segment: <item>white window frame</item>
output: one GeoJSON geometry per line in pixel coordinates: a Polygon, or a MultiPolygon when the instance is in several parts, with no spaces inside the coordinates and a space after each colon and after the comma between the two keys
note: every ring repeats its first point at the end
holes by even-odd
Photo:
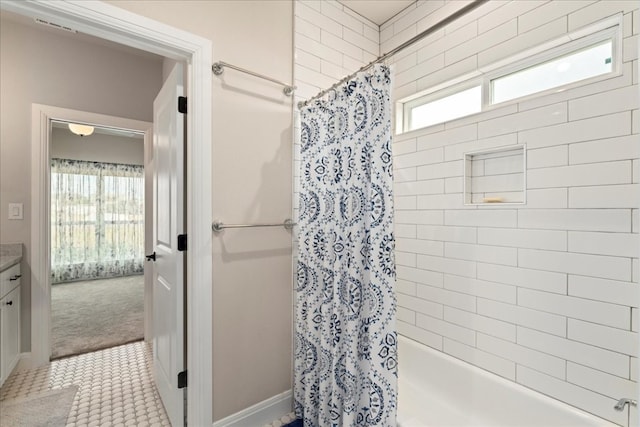
{"type": "Polygon", "coordinates": [[[457,118],[450,121],[462,119],[491,110],[491,109],[558,92],[616,77],[622,73],[622,14],[614,16],[527,50],[513,57],[502,60],[473,72],[404,98],[396,103],[396,135],[447,123],[447,121],[416,129],[411,129],[411,109],[438,100],[479,85],[481,86],[481,112],[457,118]],[[497,103],[492,102],[493,95],[492,82],[500,78],[577,52],[606,40],[612,40],[612,71],[602,74],[497,103]]]}
{"type": "Polygon", "coordinates": [[[622,55],[621,30],[618,25],[581,38],[570,41],[557,47],[545,51],[526,59],[498,69],[485,75],[483,85],[486,89],[483,93],[483,105],[502,105],[513,101],[526,99],[566,90],[575,87],[610,78],[620,74],[622,63],[621,59],[622,55]],[[497,103],[493,102],[493,81],[519,72],[578,52],[607,40],[612,41],[612,70],[606,73],[536,92],[497,103]]]}
{"type": "MultiPolygon", "coordinates": [[[[437,91],[429,93],[414,99],[402,103],[402,107],[403,127],[404,131],[410,131],[411,127],[411,115],[410,113],[412,109],[432,102],[440,100],[472,88],[480,86],[481,90],[480,113],[483,109],[484,87],[482,80],[478,79],[474,79],[472,80],[468,80],[460,84],[453,85],[437,91]]],[[[432,126],[439,124],[435,122],[432,126]]],[[[467,117],[468,116],[462,116],[458,118],[467,117]]]]}

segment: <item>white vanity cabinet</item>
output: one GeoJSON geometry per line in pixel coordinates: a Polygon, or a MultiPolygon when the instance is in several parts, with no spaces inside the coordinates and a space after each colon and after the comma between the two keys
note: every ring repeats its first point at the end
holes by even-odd
{"type": "Polygon", "coordinates": [[[0,273],[0,386],[2,385],[11,372],[15,367],[19,359],[20,351],[20,283],[21,279],[20,264],[17,264],[0,273]]]}

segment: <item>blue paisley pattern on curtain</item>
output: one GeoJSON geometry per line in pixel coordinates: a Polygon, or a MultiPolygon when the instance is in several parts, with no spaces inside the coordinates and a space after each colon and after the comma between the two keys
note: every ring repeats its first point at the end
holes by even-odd
{"type": "Polygon", "coordinates": [[[304,420],[304,427],[395,426],[397,399],[396,312],[392,188],[392,169],[390,103],[391,77],[389,67],[377,65],[368,73],[361,73],[338,89],[331,101],[315,101],[301,111],[301,162],[298,231],[298,250],[295,323],[294,394],[296,416],[304,420]]]}
{"type": "Polygon", "coordinates": [[[52,159],[51,166],[51,269],[52,283],[113,277],[143,273],[144,249],[144,166],[81,161],[62,159],[52,159]]]}

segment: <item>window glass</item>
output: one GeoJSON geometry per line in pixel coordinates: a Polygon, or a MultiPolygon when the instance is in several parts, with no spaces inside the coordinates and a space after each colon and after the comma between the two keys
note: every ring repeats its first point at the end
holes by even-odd
{"type": "Polygon", "coordinates": [[[543,95],[553,91],[560,91],[563,87],[580,82],[602,80],[617,75],[621,65],[620,50],[621,38],[619,17],[596,24],[592,30],[585,29],[568,36],[577,37],[568,42],[560,39],[553,42],[554,47],[545,49],[545,46],[532,47],[525,59],[513,61],[510,65],[490,64],[469,74],[467,79],[461,75],[448,85],[442,82],[439,86],[440,90],[425,90],[422,95],[399,102],[398,133],[407,132],[490,110],[493,105],[537,94],[543,95]]]}
{"type": "Polygon", "coordinates": [[[421,103],[420,100],[413,102],[409,108],[409,130],[412,130],[433,125],[480,112],[482,107],[481,85],[480,85],[425,103],[421,103]]]}
{"type": "Polygon", "coordinates": [[[613,67],[612,60],[613,45],[611,39],[603,42],[541,64],[495,79],[491,81],[492,93],[492,103],[497,103],[517,98],[611,72],[613,67]]]}

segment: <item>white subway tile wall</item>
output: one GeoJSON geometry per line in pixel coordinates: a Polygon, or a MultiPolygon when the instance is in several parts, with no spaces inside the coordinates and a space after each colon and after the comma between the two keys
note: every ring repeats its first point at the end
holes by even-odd
{"type": "MultiPolygon", "coordinates": [[[[397,138],[405,149],[393,158],[413,160],[409,166],[416,169],[416,180],[403,179],[403,186],[417,196],[415,216],[405,209],[395,222],[401,226],[416,226],[416,247],[430,247],[426,242],[444,242],[443,255],[415,251],[417,264],[409,276],[401,269],[397,276],[406,283],[420,278],[420,270],[442,275],[447,294],[423,291],[440,285],[418,281],[417,299],[437,304],[438,323],[425,321],[435,314],[416,311],[415,323],[399,299],[405,322],[413,326],[401,328],[404,335],[624,426],[629,422],[612,408],[616,398],[633,394],[636,378],[630,368],[638,355],[638,339],[632,323],[640,296],[634,270],[640,249],[637,222],[640,193],[634,173],[640,155],[638,129],[631,124],[639,109],[637,78],[637,31],[638,2],[579,1],[523,2],[513,1],[484,6],[438,37],[418,45],[416,58],[397,60],[395,93],[428,88],[545,42],[616,13],[624,13],[624,29],[622,76],[540,97],[533,97],[440,126],[414,131],[397,138]],[[463,153],[527,143],[527,205],[464,207],[461,191],[435,194],[436,182],[463,176],[463,153]],[[444,55],[444,64],[429,74],[420,73],[426,60],[444,55]],[[443,223],[426,225],[418,212],[427,210],[435,219],[442,212],[443,223]]],[[[381,31],[381,44],[388,50],[403,41],[398,23],[401,18],[408,28],[429,15],[411,13],[393,20],[394,33],[381,31]]],[[[474,166],[473,175],[490,175],[486,164],[474,166]]],[[[405,247],[405,260],[411,251],[405,247]]]]}
{"type": "MultiPolygon", "coordinates": [[[[529,97],[475,115],[394,136],[394,158],[397,254],[398,330],[403,335],[618,424],[629,426],[628,415],[612,410],[619,397],[634,397],[638,378],[639,235],[640,99],[638,85],[639,1],[514,1],[492,1],[393,57],[395,100],[442,84],[616,14],[623,14],[621,75],[547,95],[529,97]],[[463,191],[464,153],[525,144],[527,148],[526,205],[464,205],[463,191]]],[[[295,1],[295,74],[298,100],[306,99],[350,73],[380,53],[388,51],[463,6],[465,2],[441,1],[416,2],[379,27],[335,2],[295,1]]]]}
{"type": "Polygon", "coordinates": [[[296,93],[296,102],[310,98],[321,90],[325,89],[379,55],[379,27],[374,23],[356,14],[336,1],[321,0],[297,0],[294,4],[295,26],[295,66],[294,79],[298,89],[296,93]]]}

